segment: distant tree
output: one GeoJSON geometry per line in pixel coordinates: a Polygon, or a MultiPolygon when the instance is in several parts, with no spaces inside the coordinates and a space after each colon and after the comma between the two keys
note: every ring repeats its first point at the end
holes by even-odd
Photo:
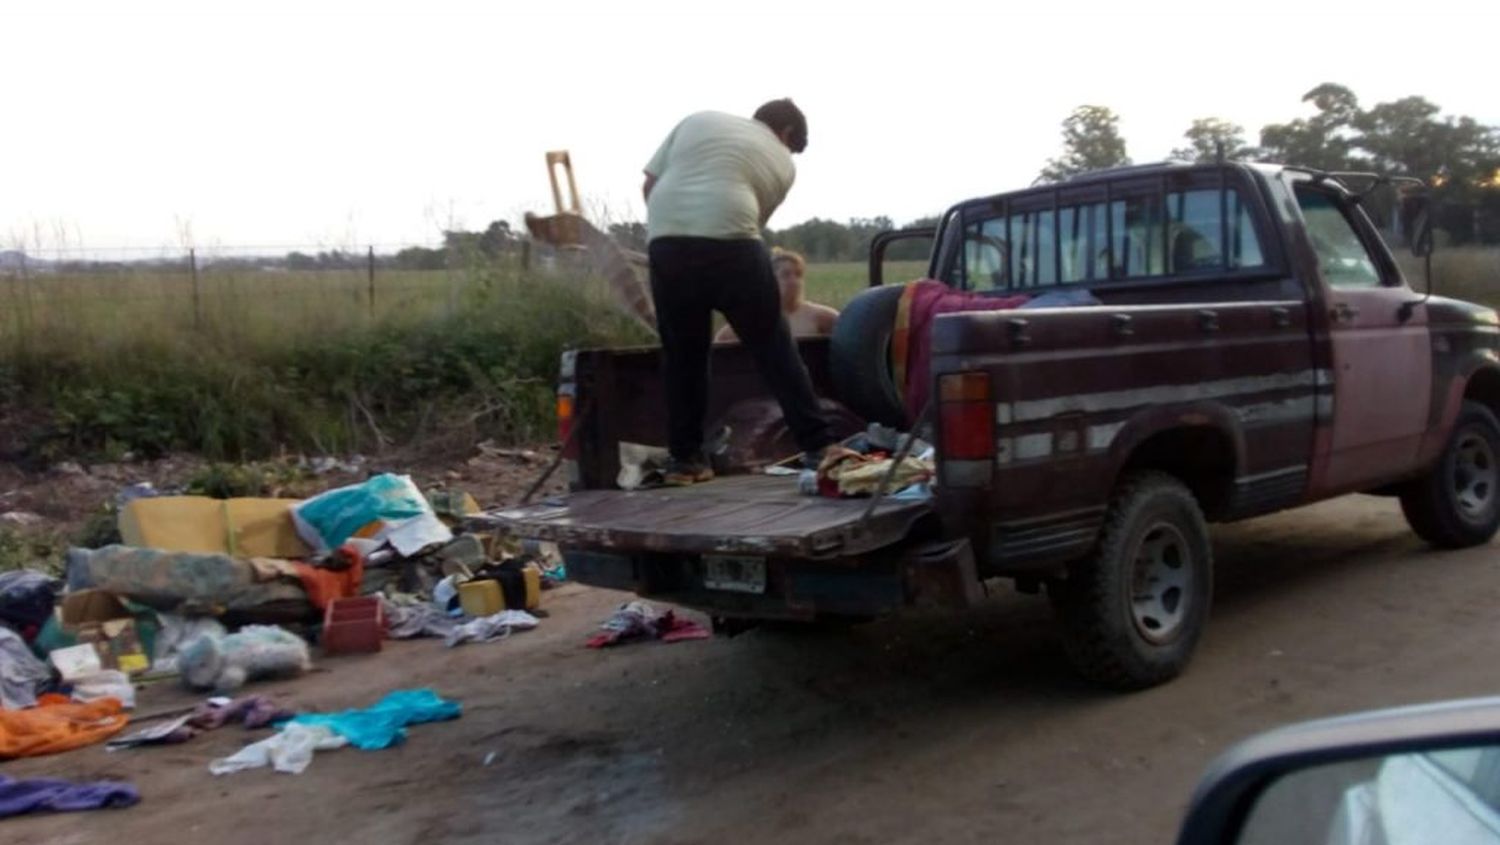
{"type": "Polygon", "coordinates": [[[286,265],[289,270],[313,270],[318,268],[318,262],[316,258],[301,252],[290,252],[286,257],[286,265]]]}
{"type": "Polygon", "coordinates": [[[400,269],[428,271],[446,269],[446,256],[444,250],[419,247],[409,247],[398,251],[394,257],[395,266],[400,269]]]}
{"type": "Polygon", "coordinates": [[[512,249],[517,239],[508,221],[498,220],[490,223],[488,227],[477,237],[477,249],[487,257],[494,258],[512,249]]]}
{"type": "Polygon", "coordinates": [[[1265,158],[1272,161],[1331,170],[1345,170],[1358,167],[1361,159],[1355,154],[1354,123],[1360,113],[1357,96],[1347,87],[1333,83],[1324,83],[1307,92],[1302,98],[1303,103],[1311,102],[1318,112],[1310,118],[1298,118],[1284,124],[1273,124],[1263,127],[1260,134],[1260,144],[1265,158]]]}
{"type": "Polygon", "coordinates": [[[1187,145],[1173,150],[1170,154],[1170,158],[1201,163],[1216,162],[1221,145],[1226,160],[1242,160],[1256,157],[1258,151],[1245,143],[1244,129],[1240,125],[1215,117],[1195,119],[1184,135],[1187,145]]]}
{"type": "MultiPolygon", "coordinates": [[[[928,259],[933,245],[930,239],[909,239],[896,242],[889,247],[886,253],[886,259],[890,261],[915,261],[928,259]]],[[[917,219],[907,224],[904,228],[936,227],[941,219],[937,216],[930,216],[917,219]]]]}
{"type": "Polygon", "coordinates": [[[1094,105],[1084,105],[1076,108],[1062,123],[1063,153],[1060,157],[1049,160],[1039,176],[1043,181],[1058,181],[1077,174],[1131,163],[1124,140],[1119,133],[1118,117],[1110,108],[1094,105]]]}

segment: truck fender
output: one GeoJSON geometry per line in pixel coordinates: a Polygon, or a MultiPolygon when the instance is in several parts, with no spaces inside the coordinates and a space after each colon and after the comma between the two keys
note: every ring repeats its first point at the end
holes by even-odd
{"type": "Polygon", "coordinates": [[[1246,446],[1242,428],[1232,409],[1222,403],[1203,401],[1164,407],[1144,409],[1126,421],[1109,445],[1111,484],[1117,484],[1124,473],[1138,469],[1157,469],[1173,474],[1188,484],[1211,519],[1215,512],[1227,506],[1237,474],[1246,464],[1246,446]],[[1178,444],[1194,446],[1190,449],[1173,448],[1178,444]],[[1209,449],[1211,454],[1203,455],[1203,449],[1209,449]]]}

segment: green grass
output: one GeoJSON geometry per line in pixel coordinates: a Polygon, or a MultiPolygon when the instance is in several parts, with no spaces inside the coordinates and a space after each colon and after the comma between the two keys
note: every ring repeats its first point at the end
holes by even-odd
{"type": "Polygon", "coordinates": [[[369,309],[367,278],[357,273],[202,273],[195,312],[191,276],[148,272],[0,280],[0,303],[8,293],[10,306],[0,311],[0,408],[25,409],[42,420],[28,433],[32,452],[40,457],[149,455],[184,449],[216,458],[244,459],[291,451],[341,452],[423,441],[444,434],[463,439],[489,437],[518,442],[547,437],[551,430],[552,389],[559,355],[566,347],[638,342],[650,337],[610,305],[602,286],[569,276],[524,273],[512,265],[485,263],[454,272],[377,274],[375,309],[369,309]]]}
{"type": "MultiPolygon", "coordinates": [[[[1457,247],[1453,248],[1439,248],[1432,257],[1432,290],[1434,294],[1470,301],[1500,308],[1500,248],[1457,247]]],[[[1409,284],[1414,290],[1424,291],[1424,271],[1422,261],[1403,251],[1397,254],[1397,259],[1409,284]]]]}
{"type": "MultiPolygon", "coordinates": [[[[651,337],[612,306],[601,284],[564,273],[525,272],[513,263],[502,261],[432,272],[378,270],[373,304],[364,271],[284,272],[203,270],[196,285],[184,269],[160,268],[89,274],[0,275],[0,419],[27,419],[29,449],[35,457],[149,455],[184,449],[216,459],[254,459],[287,451],[332,453],[449,440],[458,445],[486,437],[520,443],[549,437],[557,358],[564,348],[647,342],[651,337]]],[[[1434,260],[1435,292],[1500,306],[1500,248],[1440,250],[1434,260]]],[[[840,308],[868,284],[864,262],[811,264],[807,297],[840,308]]],[[[926,271],[923,262],[892,262],[885,271],[889,281],[917,279],[926,271]]],[[[1420,266],[1403,254],[1408,277],[1420,289],[1420,266]]]]}
{"type": "MultiPolygon", "coordinates": [[[[838,308],[868,286],[868,264],[864,262],[812,263],[807,267],[806,280],[807,297],[811,300],[838,308]]],[[[927,266],[925,261],[888,262],[884,265],[883,273],[886,282],[903,282],[925,277],[927,266]]]]}

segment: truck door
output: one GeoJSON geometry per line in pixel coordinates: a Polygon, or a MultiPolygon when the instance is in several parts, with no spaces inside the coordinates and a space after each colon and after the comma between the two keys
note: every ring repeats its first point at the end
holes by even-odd
{"type": "Polygon", "coordinates": [[[1358,489],[1390,480],[1413,467],[1427,422],[1431,377],[1431,357],[1426,308],[1402,308],[1417,298],[1404,283],[1367,218],[1342,192],[1310,182],[1296,184],[1295,194],[1317,264],[1323,292],[1324,321],[1330,342],[1333,392],[1332,427],[1320,478],[1313,478],[1313,488],[1329,492],[1358,489]]]}

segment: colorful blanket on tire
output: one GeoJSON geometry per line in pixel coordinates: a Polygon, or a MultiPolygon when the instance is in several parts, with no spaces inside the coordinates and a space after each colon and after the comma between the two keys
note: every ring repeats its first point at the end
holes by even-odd
{"type": "Polygon", "coordinates": [[[926,279],[907,284],[899,302],[890,350],[893,381],[901,390],[909,420],[915,421],[927,404],[930,390],[931,344],[931,326],[938,315],[948,313],[1005,310],[1019,308],[1032,298],[1027,295],[994,296],[956,290],[939,281],[926,279]]]}

